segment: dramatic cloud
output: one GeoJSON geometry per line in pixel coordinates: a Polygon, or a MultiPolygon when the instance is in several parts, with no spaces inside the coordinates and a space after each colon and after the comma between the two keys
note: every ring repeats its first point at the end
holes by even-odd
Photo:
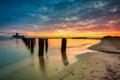
{"type": "Polygon", "coordinates": [[[47,31],[45,32],[52,30],[58,32],[61,30],[68,30],[68,32],[73,32],[92,31],[107,31],[114,27],[114,30],[120,31],[120,4],[120,0],[0,0],[0,31],[6,31],[6,30],[10,31],[10,30],[22,31],[24,32],[25,30],[29,32],[30,31],[38,32],[43,31],[47,31]]]}

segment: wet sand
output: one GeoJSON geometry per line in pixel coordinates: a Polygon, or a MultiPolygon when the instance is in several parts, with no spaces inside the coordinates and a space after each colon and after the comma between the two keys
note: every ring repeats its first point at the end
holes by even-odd
{"type": "Polygon", "coordinates": [[[106,78],[108,78],[108,80],[110,79],[110,80],[114,80],[110,77],[115,77],[115,80],[118,80],[120,79],[120,78],[118,79],[118,78],[120,75],[120,55],[118,54],[110,54],[103,52],[95,52],[91,53],[87,53],[80,55],[77,56],[78,60],[77,62],[65,68],[60,72],[56,74],[56,75],[51,78],[51,80],[107,80],[106,78]],[[119,68],[116,68],[117,67],[119,68]]]}
{"type": "Polygon", "coordinates": [[[120,53],[119,55],[120,51],[119,48],[120,46],[117,44],[120,44],[120,43],[119,39],[115,39],[117,38],[111,40],[104,38],[106,39],[102,39],[100,43],[96,45],[90,47],[89,49],[95,50],[95,52],[90,52],[79,55],[78,55],[75,57],[79,60],[77,62],[64,68],[63,70],[59,72],[55,75],[50,78],[50,80],[119,80],[120,78],[120,53]]]}

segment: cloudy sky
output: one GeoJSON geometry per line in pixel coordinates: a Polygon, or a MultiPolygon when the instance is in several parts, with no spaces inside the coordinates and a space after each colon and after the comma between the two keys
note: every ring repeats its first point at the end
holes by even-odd
{"type": "Polygon", "coordinates": [[[15,32],[24,33],[36,33],[34,34],[43,33],[67,33],[80,33],[78,34],[85,33],[118,33],[120,30],[120,0],[0,0],[0,35],[6,34],[17,33],[15,32]]]}

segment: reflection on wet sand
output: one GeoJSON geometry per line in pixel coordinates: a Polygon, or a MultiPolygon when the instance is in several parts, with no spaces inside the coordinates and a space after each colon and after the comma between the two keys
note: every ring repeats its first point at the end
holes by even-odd
{"type": "Polygon", "coordinates": [[[18,46],[19,40],[17,38],[16,41],[16,49],[18,46]]]}
{"type": "Polygon", "coordinates": [[[38,56],[40,71],[41,69],[41,73],[43,77],[41,77],[42,80],[46,80],[47,74],[46,75],[46,70],[45,65],[46,67],[45,63],[44,54],[44,39],[39,39],[39,44],[38,42],[39,46],[39,50],[38,55],[40,56],[38,56]]]}
{"type": "Polygon", "coordinates": [[[45,61],[44,56],[38,56],[39,60],[39,64],[41,68],[42,71],[46,70],[45,69],[45,61]]]}
{"type": "Polygon", "coordinates": [[[16,40],[16,44],[20,43],[19,42],[17,38],[16,40]]]}
{"type": "MultiPolygon", "coordinates": [[[[45,48],[46,52],[47,52],[48,49],[48,39],[43,39],[43,38],[40,38],[38,39],[38,60],[39,60],[39,66],[41,71],[40,71],[43,77],[41,77],[42,80],[46,80],[47,74],[46,74],[46,69],[45,69],[44,48],[45,48]],[[44,40],[46,40],[44,41],[44,40]],[[46,46],[44,47],[44,46],[46,46]],[[44,45],[45,44],[45,45],[44,45]]],[[[25,44],[26,45],[30,51],[32,55],[34,53],[34,46],[35,46],[35,38],[23,38],[22,40],[23,40],[24,43],[25,43],[25,44]]],[[[33,61],[33,57],[32,57],[32,61],[33,61]]],[[[33,63],[32,65],[34,65],[33,63]]]]}
{"type": "Polygon", "coordinates": [[[61,51],[62,59],[63,63],[65,66],[69,64],[66,53],[66,45],[67,41],[66,38],[63,38],[62,40],[61,47],[61,51]]]}
{"type": "Polygon", "coordinates": [[[39,62],[39,66],[41,71],[40,71],[42,76],[41,79],[42,80],[46,80],[47,77],[46,68],[44,56],[38,56],[39,62]]]}

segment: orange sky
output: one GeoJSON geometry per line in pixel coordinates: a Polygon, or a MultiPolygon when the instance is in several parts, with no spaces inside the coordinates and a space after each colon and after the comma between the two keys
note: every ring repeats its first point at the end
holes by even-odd
{"type": "Polygon", "coordinates": [[[108,36],[120,36],[120,32],[115,31],[103,32],[93,32],[87,31],[89,32],[78,33],[80,32],[72,33],[67,33],[63,32],[59,33],[61,32],[57,33],[52,32],[54,33],[43,33],[45,32],[41,33],[42,32],[39,33],[29,32],[25,35],[27,36],[31,36],[32,37],[37,36],[35,37],[46,36],[50,36],[48,37],[53,36],[66,37],[73,37],[77,36],[75,37],[79,36],[77,37],[83,36],[87,36],[88,37],[92,36],[95,37],[93,36],[99,37],[106,36],[110,35],[108,36]]]}

